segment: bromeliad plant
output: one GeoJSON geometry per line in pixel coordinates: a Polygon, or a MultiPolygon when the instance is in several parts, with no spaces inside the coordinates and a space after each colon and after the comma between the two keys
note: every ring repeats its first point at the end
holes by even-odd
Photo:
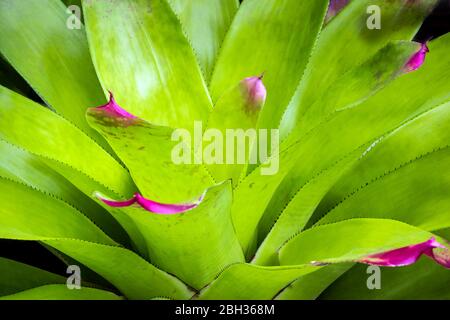
{"type": "Polygon", "coordinates": [[[6,298],[57,299],[271,299],[360,298],[450,298],[449,246],[445,239],[450,236],[450,82],[450,35],[446,35],[425,44],[410,41],[437,0],[364,0],[342,1],[312,0],[245,0],[240,6],[236,0],[86,0],[82,1],[84,28],[69,28],[66,20],[74,18],[60,0],[0,0],[0,50],[5,60],[23,77],[47,105],[41,105],[20,94],[20,87],[3,79],[0,91],[0,238],[38,242],[69,264],[81,267],[82,290],[67,290],[64,277],[4,258],[0,260],[0,294],[6,298]],[[269,158],[279,156],[279,170],[271,175],[261,174],[265,163],[241,165],[176,164],[172,160],[173,132],[180,127],[190,132],[194,121],[203,121],[205,128],[280,129],[281,143],[269,158]],[[382,269],[383,289],[370,291],[366,286],[366,264],[409,267],[382,269]],[[367,28],[367,6],[378,5],[381,13],[381,30],[367,28]],[[107,91],[113,94],[106,103],[107,91]]]}

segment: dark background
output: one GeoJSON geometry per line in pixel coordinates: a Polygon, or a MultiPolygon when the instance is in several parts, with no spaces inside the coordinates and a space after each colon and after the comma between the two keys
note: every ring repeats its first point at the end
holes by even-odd
{"type": "MultiPolygon", "coordinates": [[[[65,275],[66,266],[62,261],[52,254],[40,244],[36,242],[24,241],[0,240],[0,257],[4,257],[27,263],[58,274],[65,275]]],[[[433,11],[425,21],[415,38],[416,41],[423,42],[440,36],[446,33],[450,32],[450,0],[441,0],[440,4],[433,11]]],[[[41,103],[40,99],[20,76],[6,63],[0,59],[0,83],[8,87],[12,84],[30,98],[41,103]]],[[[240,0],[241,2],[246,0],[240,0]]]]}

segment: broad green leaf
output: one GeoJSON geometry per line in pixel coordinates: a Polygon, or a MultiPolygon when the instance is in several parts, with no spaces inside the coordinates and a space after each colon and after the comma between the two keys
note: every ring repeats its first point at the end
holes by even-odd
{"type": "MultiPolygon", "coordinates": [[[[357,265],[334,282],[330,281],[327,286],[327,290],[320,296],[320,299],[335,299],[338,293],[340,299],[351,299],[355,297],[359,299],[387,299],[391,300],[398,299],[437,299],[449,299],[448,285],[450,273],[445,268],[426,258],[422,258],[413,265],[401,268],[385,268],[381,269],[381,290],[367,290],[367,280],[370,275],[364,265],[357,265]],[[348,286],[349,281],[356,285],[353,291],[343,290],[344,285],[348,286]]],[[[446,239],[450,239],[450,229],[444,229],[435,232],[435,234],[446,239]]],[[[286,292],[286,296],[290,296],[290,292],[286,292]]],[[[322,270],[329,268],[325,266],[322,270]]]]}
{"type": "Polygon", "coordinates": [[[36,238],[48,239],[53,238],[75,238],[82,239],[109,244],[115,243],[87,218],[81,213],[66,203],[50,196],[19,183],[4,178],[0,178],[0,201],[2,204],[0,208],[1,221],[0,230],[0,237],[3,238],[21,240],[33,240],[36,238]]]}
{"type": "MultiPolygon", "coordinates": [[[[296,232],[304,228],[306,223],[314,211],[311,224],[348,196],[383,176],[433,151],[446,147],[450,138],[447,127],[450,117],[450,104],[447,103],[429,111],[403,124],[391,133],[379,139],[373,144],[358,150],[307,182],[295,195],[283,210],[259,249],[255,259],[256,263],[263,264],[267,263],[269,258],[273,260],[279,246],[296,232]],[[322,199],[328,191],[328,196],[322,199]]],[[[425,179],[430,182],[429,187],[432,195],[426,194],[430,200],[441,205],[445,208],[446,198],[445,192],[436,192],[435,188],[446,188],[442,176],[437,177],[432,173],[425,179]]],[[[371,211],[385,201],[380,201],[381,194],[386,194],[387,184],[379,188],[380,196],[374,196],[373,206],[360,202],[353,205],[354,212],[350,210],[349,217],[363,217],[371,215],[360,211],[364,207],[371,211]]],[[[419,200],[415,195],[409,199],[402,194],[408,204],[405,208],[405,215],[410,216],[419,200]]],[[[400,219],[401,214],[396,208],[392,214],[383,211],[384,207],[378,211],[384,217],[400,219]]],[[[443,216],[435,215],[433,219],[427,220],[427,226],[436,223],[446,223],[443,216]]],[[[414,178],[408,176],[402,184],[411,184],[414,178]]],[[[428,217],[417,214],[414,219],[425,219],[428,217]]],[[[420,177],[428,175],[428,171],[419,173],[420,177]]],[[[447,162],[443,161],[439,166],[445,167],[447,162]]],[[[411,185],[410,192],[414,192],[415,185],[411,185]]],[[[341,211],[341,219],[347,215],[341,211]]],[[[404,222],[412,223],[412,219],[408,219],[404,222]]],[[[400,174],[399,179],[403,179],[404,174],[400,174]]],[[[324,222],[336,221],[332,218],[324,222]]],[[[435,210],[444,213],[445,209],[435,210]]]]}
{"type": "Polygon", "coordinates": [[[272,175],[264,175],[264,165],[260,165],[238,184],[234,190],[233,197],[232,213],[233,221],[239,240],[247,259],[251,258],[255,250],[257,234],[257,226],[273,194],[285,176],[296,162],[298,145],[294,145],[279,152],[277,148],[268,161],[277,163],[279,158],[279,171],[272,175]]]}
{"type": "Polygon", "coordinates": [[[203,287],[213,280],[220,271],[230,264],[245,261],[234,231],[231,219],[230,210],[232,198],[230,182],[209,189],[199,206],[184,213],[174,214],[157,214],[146,211],[140,207],[130,207],[122,209],[134,220],[144,236],[149,251],[148,255],[151,261],[164,270],[177,276],[194,288],[199,289],[203,287]]]}
{"type": "Polygon", "coordinates": [[[291,134],[296,137],[302,132],[306,132],[318,124],[317,115],[321,114],[323,118],[337,111],[354,107],[365,101],[398,77],[403,75],[406,71],[405,66],[411,57],[420,50],[421,46],[419,43],[406,41],[392,41],[377,51],[375,55],[369,58],[362,63],[349,70],[339,77],[328,87],[324,93],[315,100],[310,108],[311,112],[307,112],[299,119],[295,128],[291,134]]]}
{"type": "MultiPolygon", "coordinates": [[[[61,162],[43,157],[42,158],[48,166],[63,176],[73,184],[77,188],[92,199],[98,202],[98,200],[95,196],[96,192],[101,192],[102,194],[119,197],[120,195],[116,193],[108,187],[89,176],[70,166],[61,162]]],[[[113,216],[126,231],[132,241],[132,244],[137,251],[146,258],[147,250],[146,245],[142,235],[135,224],[129,216],[119,209],[109,207],[102,203],[98,203],[105,209],[113,216]]],[[[125,197],[127,196],[123,195],[121,196],[125,197]]]]}
{"type": "MultiPolygon", "coordinates": [[[[163,203],[185,203],[198,200],[204,190],[213,184],[211,177],[202,165],[194,163],[193,150],[193,140],[189,131],[184,129],[178,129],[179,131],[166,127],[154,125],[144,120],[137,118],[126,118],[113,115],[106,110],[93,108],[88,111],[88,122],[104,136],[129,169],[130,173],[144,197],[163,203]],[[174,154],[180,149],[188,154],[188,164],[176,160],[174,154]],[[172,139],[174,137],[182,138],[180,140],[172,139]],[[177,135],[182,130],[184,134],[177,135]]],[[[201,136],[202,129],[198,132],[201,136]]]]}
{"type": "Polygon", "coordinates": [[[184,30],[194,50],[206,81],[208,84],[223,40],[237,11],[239,4],[239,0],[168,0],[180,20],[184,30]]]}
{"type": "Polygon", "coordinates": [[[343,263],[339,264],[324,266],[319,270],[301,277],[292,283],[282,291],[274,298],[277,300],[314,300],[331,284],[354,265],[351,263],[343,263]]]}
{"type": "Polygon", "coordinates": [[[127,196],[132,194],[134,190],[134,185],[127,171],[112,157],[87,136],[73,125],[49,110],[3,87],[0,87],[0,138],[20,147],[34,154],[44,158],[57,161],[72,168],[80,174],[84,174],[108,188],[116,194],[127,196]]]}
{"type": "Polygon", "coordinates": [[[7,178],[27,185],[42,192],[53,196],[66,202],[80,211],[85,214],[116,240],[122,243],[126,242],[127,237],[123,230],[114,218],[104,209],[95,202],[90,199],[61,175],[53,170],[40,158],[26,151],[4,141],[0,140],[0,177],[7,178]]]}
{"type": "Polygon", "coordinates": [[[156,297],[165,297],[173,299],[188,299],[194,294],[181,281],[163,271],[158,269],[135,253],[122,247],[113,246],[72,239],[56,239],[54,240],[46,240],[45,243],[63,252],[93,270],[114,285],[123,294],[130,299],[150,299],[156,297]]]}
{"type": "Polygon", "coordinates": [[[310,180],[304,185],[300,189],[281,212],[272,212],[271,216],[265,215],[260,222],[260,236],[263,240],[257,251],[255,256],[252,262],[260,265],[278,265],[278,259],[277,252],[284,242],[297,233],[305,226],[318,204],[326,193],[341,176],[351,168],[368,146],[366,145],[355,151],[332,167],[324,171],[319,175],[310,180]],[[261,226],[264,222],[265,226],[261,226]]]}
{"type": "Polygon", "coordinates": [[[70,29],[70,15],[66,12],[66,8],[61,1],[49,0],[31,0],[25,1],[5,0],[0,2],[0,52],[27,81],[43,100],[64,117],[72,122],[88,135],[104,146],[108,147],[103,139],[93,130],[88,125],[84,116],[85,111],[88,107],[103,104],[105,98],[92,63],[83,26],[78,29],[70,29]]]}
{"type": "Polygon", "coordinates": [[[287,140],[282,144],[282,148],[295,143],[300,145],[295,155],[300,159],[286,177],[274,195],[270,210],[280,213],[302,186],[325,170],[332,167],[357,149],[376,140],[422,113],[450,100],[450,90],[447,79],[450,75],[450,60],[447,47],[450,37],[444,36],[430,43],[430,53],[425,64],[418,71],[402,76],[364,102],[353,108],[341,109],[331,114],[316,127],[292,141],[287,140]],[[431,87],[423,86],[427,82],[435,84],[431,87]]]}
{"type": "Polygon", "coordinates": [[[24,290],[32,289],[32,288],[49,284],[66,284],[66,278],[62,276],[51,273],[32,266],[28,265],[8,259],[0,257],[0,296],[10,295],[24,290]]]}
{"type": "Polygon", "coordinates": [[[283,139],[294,128],[307,111],[315,115],[308,118],[316,124],[322,119],[323,110],[312,108],[313,103],[326,92],[327,88],[335,82],[342,74],[364,62],[367,58],[373,55],[391,40],[410,40],[415,34],[426,16],[438,1],[434,0],[421,0],[406,4],[403,0],[386,1],[382,0],[352,0],[343,11],[332,20],[321,33],[301,81],[283,117],[280,128],[283,139]],[[367,8],[377,6],[381,13],[381,25],[379,29],[369,28],[368,24],[372,17],[367,8]]]}
{"type": "Polygon", "coordinates": [[[232,179],[233,185],[237,185],[242,172],[246,165],[251,161],[256,163],[259,154],[253,157],[251,153],[258,150],[258,144],[260,139],[266,138],[265,143],[271,138],[259,136],[256,127],[260,112],[264,105],[266,93],[261,76],[243,79],[236,85],[221,96],[215,106],[210,115],[204,137],[205,142],[202,149],[204,160],[208,165],[208,170],[212,175],[216,181],[223,181],[228,179],[232,179]],[[256,97],[255,92],[262,91],[261,96],[256,97]]]}
{"type": "Polygon", "coordinates": [[[450,227],[450,218],[448,214],[450,207],[450,200],[448,196],[450,188],[450,176],[447,169],[450,164],[450,150],[448,146],[443,149],[422,155],[387,172],[369,181],[358,189],[354,190],[320,220],[318,225],[355,217],[384,218],[396,219],[429,231],[450,227]]]}
{"type": "Polygon", "coordinates": [[[399,248],[429,240],[433,235],[428,232],[404,223],[398,221],[386,219],[352,219],[320,226],[301,232],[283,245],[279,252],[279,257],[281,265],[288,265],[307,264],[312,262],[331,263],[351,262],[369,255],[399,248]]]}
{"type": "Polygon", "coordinates": [[[84,288],[71,290],[65,285],[52,284],[54,285],[47,285],[34,288],[6,296],[0,297],[0,300],[122,300],[122,298],[111,292],[103,290],[83,287],[84,288]]]}
{"type": "Polygon", "coordinates": [[[190,291],[178,280],[153,266],[133,252],[119,246],[107,236],[83,215],[65,203],[20,184],[0,178],[0,200],[2,204],[0,208],[1,223],[0,228],[0,238],[41,241],[49,245],[83,264],[103,277],[120,290],[123,294],[132,299],[147,299],[157,296],[164,296],[183,299],[190,297],[190,291]]]}
{"type": "MultiPolygon", "coordinates": [[[[58,161],[48,159],[44,157],[45,163],[54,170],[62,175],[81,191],[92,199],[98,202],[98,198],[94,195],[98,192],[107,195],[120,197],[120,195],[116,193],[106,186],[97,181],[88,175],[84,174],[70,166],[58,161]]],[[[108,210],[126,231],[132,241],[132,245],[142,256],[146,257],[147,249],[143,236],[131,218],[121,210],[117,208],[111,208],[102,203],[98,203],[105,209],[108,210]]],[[[127,196],[123,195],[121,196],[125,197],[127,196]]]]}
{"type": "Polygon", "coordinates": [[[182,30],[181,24],[165,0],[119,0],[114,2],[106,1],[83,1],[84,15],[91,52],[98,75],[104,88],[114,93],[118,102],[130,112],[155,124],[176,127],[192,127],[195,120],[206,120],[211,107],[211,102],[193,51],[182,30]]]}
{"type": "Polygon", "coordinates": [[[265,82],[268,92],[267,102],[261,114],[260,127],[267,128],[277,127],[283,111],[299,82],[322,24],[328,2],[324,0],[308,1],[288,0],[284,1],[270,0],[245,0],[241,5],[226,37],[213,74],[210,86],[210,92],[215,102],[225,91],[243,78],[260,74],[265,71],[265,82]]]}
{"type": "Polygon", "coordinates": [[[367,266],[361,265],[357,265],[328,287],[318,299],[334,299],[345,300],[349,299],[368,300],[424,300],[428,299],[439,300],[446,300],[450,299],[450,291],[447,289],[450,282],[450,272],[430,259],[422,258],[416,263],[410,266],[399,268],[381,268],[381,289],[369,290],[367,286],[368,279],[372,273],[367,273],[367,266]]]}
{"type": "Polygon", "coordinates": [[[318,267],[306,265],[275,267],[264,267],[247,264],[234,264],[225,269],[213,282],[202,290],[198,295],[198,299],[205,300],[267,300],[271,299],[282,289],[297,278],[314,272],[321,269],[318,267]]]}
{"type": "Polygon", "coordinates": [[[450,218],[446,219],[445,213],[450,207],[447,194],[450,189],[449,178],[445,169],[448,165],[450,160],[448,151],[450,135],[448,131],[448,124],[450,120],[450,103],[446,103],[427,112],[407,123],[384,138],[382,142],[372,148],[353,170],[343,176],[340,180],[329,192],[315,213],[315,220],[330,212],[329,216],[321,220],[324,223],[358,215],[358,217],[388,217],[406,222],[428,230],[434,230],[450,226],[450,218]],[[364,202],[370,194],[373,200],[369,203],[364,202]],[[358,208],[358,213],[352,211],[349,206],[353,208],[358,208]]]}
{"type": "MultiPolygon", "coordinates": [[[[404,41],[396,41],[388,44],[361,65],[357,66],[346,73],[337,80],[334,85],[331,85],[323,96],[316,100],[312,109],[320,109],[328,115],[334,114],[339,110],[354,107],[361,103],[380,90],[389,83],[404,72],[404,66],[411,56],[420,48],[420,44],[404,41]]],[[[312,204],[330,187],[334,180],[338,178],[335,173],[335,178],[330,180],[327,184],[320,183],[322,173],[315,180],[320,180],[316,182],[317,188],[311,191],[297,190],[296,195],[290,192],[291,185],[288,183],[284,183],[277,192],[276,196],[272,198],[261,222],[260,233],[263,238],[272,226],[274,221],[280,216],[282,210],[285,210],[287,205],[291,203],[293,198],[309,199],[312,204]],[[316,199],[312,200],[309,192],[314,192],[316,199]]],[[[301,125],[296,126],[296,131],[290,135],[297,139],[301,135],[298,131],[315,128],[314,119],[308,119],[306,114],[300,121],[301,125]]],[[[301,215],[305,218],[308,216],[302,213],[301,215]]],[[[283,143],[289,145],[289,140],[283,143]]],[[[311,117],[315,117],[314,113],[311,117]]]]}
{"type": "Polygon", "coordinates": [[[279,171],[273,176],[261,176],[261,166],[257,168],[240,183],[235,190],[235,199],[233,205],[233,217],[237,233],[247,257],[252,257],[251,243],[255,241],[256,227],[269,203],[271,196],[276,201],[271,203],[271,209],[280,213],[302,186],[313,178],[347,157],[356,150],[375,141],[381,136],[389,132],[415,116],[443,103],[450,100],[450,92],[447,79],[450,75],[450,60],[447,51],[447,46],[450,36],[444,36],[430,43],[431,53],[420,70],[397,79],[372,97],[356,107],[339,110],[331,114],[327,119],[304,135],[281,143],[280,151],[273,156],[279,157],[279,171]],[[433,87],[424,87],[423,83],[433,82],[433,87]],[[409,94],[399,95],[399,92],[406,92],[409,94]],[[428,98],[433,95],[433,99],[428,98]]]}

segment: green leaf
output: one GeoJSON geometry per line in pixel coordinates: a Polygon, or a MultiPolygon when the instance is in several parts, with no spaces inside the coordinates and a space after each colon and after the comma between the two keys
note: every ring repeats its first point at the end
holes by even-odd
{"type": "Polygon", "coordinates": [[[450,272],[430,259],[423,258],[413,265],[400,268],[381,268],[381,289],[369,290],[367,286],[368,279],[372,273],[367,273],[367,266],[361,265],[357,265],[328,287],[318,299],[336,299],[345,300],[349,299],[368,300],[423,300],[427,299],[440,300],[446,300],[450,299],[450,293],[448,289],[448,284],[450,281],[450,272]],[[351,290],[348,289],[351,283],[351,290]]]}
{"type": "Polygon", "coordinates": [[[51,273],[29,265],[25,264],[1,257],[0,258],[0,296],[10,295],[21,291],[30,289],[39,286],[50,284],[62,284],[66,283],[66,278],[62,276],[51,273]]]}
{"type": "MultiPolygon", "coordinates": [[[[287,206],[280,212],[271,212],[270,216],[266,214],[260,221],[260,236],[263,240],[257,251],[252,263],[264,265],[278,265],[278,257],[277,252],[284,242],[301,230],[306,224],[317,206],[327,192],[340,177],[351,168],[361,155],[368,147],[368,144],[353,152],[347,157],[338,162],[332,167],[325,170],[302,186],[292,199],[290,199],[287,206]]],[[[270,211],[270,203],[267,211],[270,211]]]]}
{"type": "Polygon", "coordinates": [[[211,80],[210,89],[213,101],[217,101],[223,93],[243,78],[260,74],[265,71],[265,81],[268,92],[267,102],[261,114],[260,127],[267,128],[277,127],[283,111],[283,107],[287,105],[297,86],[307,62],[323,20],[328,2],[324,0],[308,1],[288,0],[284,1],[270,0],[245,0],[241,5],[226,37],[211,80]]]}
{"type": "Polygon", "coordinates": [[[276,267],[264,267],[247,264],[241,264],[235,264],[230,266],[226,269],[208,286],[199,293],[198,299],[205,300],[268,300],[273,298],[279,291],[298,278],[320,269],[321,268],[307,265],[276,267]]]}
{"type": "Polygon", "coordinates": [[[299,119],[295,128],[291,135],[297,137],[302,132],[306,132],[318,124],[317,114],[321,114],[323,118],[339,110],[355,107],[375,94],[394,80],[405,73],[405,66],[411,57],[420,50],[421,46],[419,43],[406,41],[392,41],[377,51],[375,55],[365,60],[362,64],[358,65],[346,72],[335,80],[325,91],[322,95],[315,100],[310,108],[311,112],[307,112],[299,119]]]}
{"type": "Polygon", "coordinates": [[[329,265],[324,267],[317,271],[301,277],[292,283],[282,291],[274,298],[277,300],[315,300],[326,288],[343,274],[351,268],[355,264],[349,263],[340,263],[342,264],[329,265]]]}
{"type": "Polygon", "coordinates": [[[115,194],[127,196],[132,194],[134,190],[134,185],[127,171],[112,157],[81,131],[65,120],[49,110],[3,87],[0,87],[0,138],[7,141],[43,158],[60,162],[78,172],[76,174],[84,174],[113,191],[115,194]]]}
{"type": "Polygon", "coordinates": [[[165,0],[119,0],[114,2],[104,1],[83,1],[83,7],[91,53],[100,79],[104,88],[113,92],[118,102],[130,112],[155,124],[176,127],[192,127],[194,120],[206,120],[211,107],[209,96],[193,51],[184,35],[179,21],[165,0]]]}
{"type": "Polygon", "coordinates": [[[84,288],[71,290],[65,285],[53,284],[55,285],[47,285],[34,288],[10,295],[1,297],[0,300],[122,300],[122,298],[114,294],[114,293],[103,290],[91,288],[84,288]]]}
{"type": "Polygon", "coordinates": [[[212,175],[216,181],[223,181],[231,178],[234,186],[238,184],[242,171],[251,160],[255,162],[257,157],[252,157],[251,153],[257,150],[257,144],[261,138],[256,135],[252,135],[255,131],[260,112],[264,105],[265,97],[255,97],[254,92],[265,89],[261,77],[258,78],[254,77],[241,80],[239,84],[230,89],[221,96],[215,106],[208,120],[208,125],[204,135],[204,141],[209,139],[212,141],[202,148],[203,156],[209,157],[202,160],[208,164],[208,170],[212,175]],[[219,164],[211,164],[215,159],[219,159],[219,164]],[[209,152],[212,146],[214,151],[209,152]],[[230,142],[233,143],[230,148],[230,142]]]}
{"type": "Polygon", "coordinates": [[[239,0],[168,0],[180,20],[184,30],[195,52],[206,82],[209,83],[210,78],[223,40],[237,11],[239,4],[239,0]]]}
{"type": "MultiPolygon", "coordinates": [[[[339,163],[357,149],[377,141],[381,137],[389,133],[408,121],[420,114],[450,100],[450,92],[447,79],[450,75],[450,59],[447,53],[450,36],[444,36],[430,43],[430,53],[424,65],[415,72],[402,76],[364,102],[353,108],[341,109],[331,114],[317,126],[306,133],[291,140],[289,139],[282,143],[282,148],[296,143],[300,145],[297,151],[296,155],[299,160],[286,177],[274,195],[269,209],[273,212],[281,212],[288,203],[302,187],[317,176],[339,163]],[[434,83],[433,87],[425,87],[423,83],[434,83]]],[[[280,164],[284,161],[280,158],[280,164]]]]}
{"type": "Polygon", "coordinates": [[[85,265],[100,275],[107,280],[123,293],[128,299],[150,299],[156,297],[165,297],[173,299],[189,299],[193,294],[181,281],[163,271],[158,269],[135,253],[124,248],[73,239],[56,239],[54,240],[46,240],[45,243],[61,251],[85,265]]]}
{"type": "Polygon", "coordinates": [[[331,263],[352,262],[368,255],[391,250],[426,241],[430,239],[433,235],[420,229],[398,221],[386,219],[352,219],[320,226],[301,232],[283,245],[279,252],[279,257],[281,265],[288,265],[307,264],[312,262],[331,263]]]}
{"type": "Polygon", "coordinates": [[[64,117],[73,123],[103,146],[107,146],[103,139],[88,126],[84,116],[85,110],[89,107],[101,104],[106,100],[98,80],[89,54],[86,37],[82,25],[80,29],[69,29],[68,26],[70,17],[61,1],[45,0],[33,0],[25,1],[6,0],[0,2],[0,50],[3,55],[41,97],[48,104],[64,117]]]}
{"type": "Polygon", "coordinates": [[[234,190],[233,197],[232,213],[233,221],[239,240],[247,259],[251,258],[255,250],[257,231],[258,224],[272,196],[285,176],[296,163],[298,146],[294,145],[281,151],[277,149],[268,160],[277,164],[279,158],[279,171],[272,175],[264,175],[264,165],[260,165],[238,184],[234,190]]]}
{"type": "Polygon", "coordinates": [[[123,230],[114,218],[103,208],[80,191],[66,179],[48,166],[38,157],[26,151],[4,141],[0,140],[0,177],[7,178],[27,185],[44,193],[51,195],[56,198],[61,199],[85,214],[116,240],[122,243],[126,243],[127,237],[123,230]]]}
{"type": "MultiPolygon", "coordinates": [[[[438,219],[439,214],[430,217],[422,210],[429,210],[438,212],[445,211],[447,185],[445,181],[445,167],[448,159],[446,155],[450,137],[447,126],[450,119],[450,103],[446,103],[430,110],[409,121],[387,136],[378,144],[370,149],[362,160],[331,189],[318,208],[315,213],[315,221],[345,201],[355,201],[347,198],[358,197],[360,192],[369,192],[366,188],[378,188],[371,184],[380,185],[385,191],[380,194],[381,198],[389,197],[396,198],[396,207],[401,202],[405,202],[403,206],[392,211],[386,211],[382,213],[378,210],[387,210],[389,206],[382,208],[378,207],[382,201],[377,197],[378,202],[372,205],[359,203],[359,208],[369,207],[371,212],[378,212],[384,216],[391,216],[409,223],[423,221],[422,227],[427,229],[433,225],[433,219],[438,219]],[[414,193],[415,181],[419,181],[423,176],[423,180],[419,183],[423,186],[416,190],[417,195],[410,196],[406,202],[407,193],[414,193]],[[423,195],[431,205],[441,206],[441,209],[425,209],[425,203],[419,194],[423,195]],[[420,167],[423,171],[413,172],[410,177],[411,170],[416,170],[420,167]],[[385,192],[391,188],[395,188],[395,193],[385,192]],[[409,184],[414,184],[404,189],[399,186],[409,184]],[[417,164],[424,161],[430,164],[417,164]],[[439,172],[439,168],[443,168],[443,172],[439,172]],[[433,163],[439,159],[438,164],[433,163]],[[393,185],[395,179],[397,185],[393,185]]],[[[329,218],[333,220],[340,215],[334,212],[329,218]]],[[[369,211],[365,212],[360,211],[359,215],[370,215],[369,211]]]]}
{"type": "Polygon", "coordinates": [[[317,224],[322,224],[357,217],[384,218],[394,219],[408,223],[429,231],[450,227],[450,218],[448,214],[450,207],[450,200],[448,196],[450,188],[450,177],[446,169],[450,164],[450,150],[448,146],[443,149],[422,155],[387,172],[366,183],[347,196],[321,219],[317,224]]]}
{"type": "Polygon", "coordinates": [[[87,218],[81,213],[66,203],[50,196],[19,183],[4,178],[0,178],[0,201],[2,204],[0,208],[0,212],[2,224],[0,226],[0,238],[23,240],[33,240],[37,237],[44,239],[57,238],[76,238],[109,244],[115,243],[87,218]],[[32,214],[30,214],[30,208],[32,208],[32,214]]]}
{"type": "Polygon", "coordinates": [[[89,109],[87,117],[90,124],[104,136],[129,169],[132,176],[144,197],[163,203],[185,203],[198,200],[201,195],[213,182],[208,173],[202,165],[194,163],[193,158],[189,155],[190,164],[175,162],[174,154],[181,144],[185,153],[186,149],[190,155],[192,149],[190,132],[184,129],[173,130],[167,127],[153,125],[146,121],[138,118],[129,118],[117,117],[102,109],[89,109]],[[181,130],[187,135],[187,142],[185,135],[180,135],[181,141],[172,140],[181,130]]]}
{"type": "MultiPolygon", "coordinates": [[[[328,88],[326,93],[315,102],[312,110],[320,109],[327,115],[336,114],[338,110],[354,107],[366,100],[404,72],[404,67],[409,58],[421,47],[417,43],[402,41],[396,41],[388,44],[361,65],[357,66],[346,73],[342,76],[332,85],[328,88]]],[[[327,190],[338,176],[334,173],[334,178],[325,184],[319,182],[322,178],[322,173],[315,180],[320,180],[314,183],[321,191],[316,189],[309,192],[303,190],[309,182],[296,191],[296,194],[292,194],[290,188],[292,187],[290,183],[284,183],[277,192],[277,194],[272,200],[267,209],[261,222],[260,233],[263,238],[273,225],[274,221],[280,216],[281,212],[286,210],[286,206],[292,207],[291,203],[294,198],[302,198],[299,202],[308,199],[314,206],[314,201],[318,201],[320,195],[327,191],[327,190]],[[313,202],[311,196],[307,193],[311,193],[316,196],[313,202]]],[[[301,131],[310,130],[315,127],[315,120],[309,119],[308,114],[298,120],[302,123],[297,126],[295,131],[291,134],[292,140],[297,139],[301,136],[301,131]]],[[[289,138],[288,141],[284,141],[285,146],[289,144],[289,138]]],[[[308,213],[304,216],[303,212],[301,215],[306,218],[308,213]]],[[[315,114],[311,116],[314,118],[315,114]]]]}
{"type": "MultiPolygon", "coordinates": [[[[429,218],[421,213],[419,203],[424,206],[425,201],[442,207],[433,211],[445,213],[446,203],[445,181],[442,175],[437,176],[438,170],[429,169],[426,171],[414,173],[410,176],[406,173],[393,172],[417,159],[448,146],[449,136],[447,124],[450,120],[450,104],[448,103],[430,110],[403,124],[391,133],[378,139],[374,144],[360,148],[307,182],[299,190],[283,210],[259,249],[254,263],[263,264],[274,262],[276,251],[280,245],[295,233],[303,228],[313,212],[313,216],[308,224],[310,226],[345,199],[379,179],[384,179],[384,175],[397,174],[396,185],[383,183],[378,189],[379,195],[371,193],[373,197],[369,203],[365,202],[369,198],[353,203],[351,208],[347,207],[337,215],[332,214],[330,219],[325,218],[323,222],[337,221],[349,217],[383,217],[397,219],[410,223],[429,218]],[[412,182],[419,179],[424,176],[424,181],[429,181],[426,188],[431,191],[427,192],[420,188],[423,198],[412,196],[408,197],[407,192],[413,193],[417,185],[412,182]],[[398,185],[406,185],[408,190],[403,194],[398,185]],[[399,201],[404,201],[404,209],[397,208],[399,201]],[[391,203],[393,212],[385,211],[391,203]],[[392,193],[386,192],[390,187],[397,191],[392,193]],[[442,188],[443,192],[436,192],[437,188],[442,188]],[[378,211],[374,216],[368,212],[378,211]],[[401,211],[406,218],[404,221],[401,211]]],[[[442,215],[436,214],[421,226],[425,228],[435,223],[447,223],[442,215]]],[[[447,162],[443,160],[435,168],[445,167],[447,162]]],[[[417,166],[410,169],[417,170],[417,166]]],[[[423,207],[425,211],[431,209],[423,207]]]]}
{"type": "Polygon", "coordinates": [[[194,288],[199,289],[211,282],[218,273],[230,264],[244,261],[242,252],[233,229],[230,213],[231,201],[231,190],[230,183],[223,184],[209,189],[199,206],[184,213],[174,214],[157,214],[146,211],[139,207],[129,207],[123,209],[136,223],[144,236],[148,247],[150,260],[158,266],[170,273],[174,274],[194,288]]]}
{"type": "Polygon", "coordinates": [[[2,204],[0,208],[0,215],[2,223],[0,227],[0,238],[41,241],[60,251],[83,264],[103,277],[120,290],[123,294],[132,299],[147,299],[157,296],[165,296],[173,298],[185,299],[191,296],[190,291],[178,280],[153,266],[133,252],[119,246],[107,236],[83,215],[65,203],[20,184],[0,178],[0,200],[2,204]]]}
{"type": "Polygon", "coordinates": [[[308,112],[312,112],[309,118],[315,120],[313,124],[317,124],[323,117],[323,110],[312,108],[314,101],[320,98],[326,91],[341,75],[364,62],[369,57],[373,55],[391,40],[403,39],[410,40],[415,34],[426,16],[436,3],[436,0],[422,0],[407,4],[402,0],[385,1],[381,0],[352,0],[343,11],[332,20],[321,33],[302,79],[283,117],[280,128],[283,139],[294,128],[298,125],[298,121],[308,112]],[[367,8],[374,5],[379,7],[381,12],[381,29],[368,29],[367,22],[370,16],[367,12],[367,8]]]}

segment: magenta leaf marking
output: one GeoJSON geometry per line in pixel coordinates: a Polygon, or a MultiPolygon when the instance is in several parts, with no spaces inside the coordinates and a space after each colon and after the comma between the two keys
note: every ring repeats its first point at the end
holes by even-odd
{"type": "Polygon", "coordinates": [[[436,241],[434,237],[424,242],[414,245],[408,246],[393,250],[370,255],[356,261],[372,265],[392,267],[405,266],[413,264],[424,254],[434,259],[438,263],[449,269],[450,267],[450,257],[448,254],[448,249],[443,245],[436,241]]]}
{"type": "Polygon", "coordinates": [[[108,103],[102,106],[93,109],[105,111],[104,112],[107,114],[113,117],[120,117],[132,119],[135,119],[136,117],[125,110],[119,106],[116,102],[112,93],[113,92],[109,92],[110,97],[108,103]]]}
{"type": "Polygon", "coordinates": [[[421,67],[425,60],[426,56],[429,51],[429,49],[426,44],[427,43],[422,43],[420,48],[419,51],[414,54],[405,65],[405,72],[411,72],[416,70],[421,67]]]}
{"type": "Polygon", "coordinates": [[[131,206],[135,204],[139,205],[142,208],[147,211],[158,214],[174,214],[183,213],[190,210],[195,208],[203,201],[204,195],[201,196],[196,202],[188,204],[166,204],[147,199],[137,192],[131,199],[120,201],[108,199],[98,194],[96,196],[104,203],[109,206],[118,208],[131,206]]]}

